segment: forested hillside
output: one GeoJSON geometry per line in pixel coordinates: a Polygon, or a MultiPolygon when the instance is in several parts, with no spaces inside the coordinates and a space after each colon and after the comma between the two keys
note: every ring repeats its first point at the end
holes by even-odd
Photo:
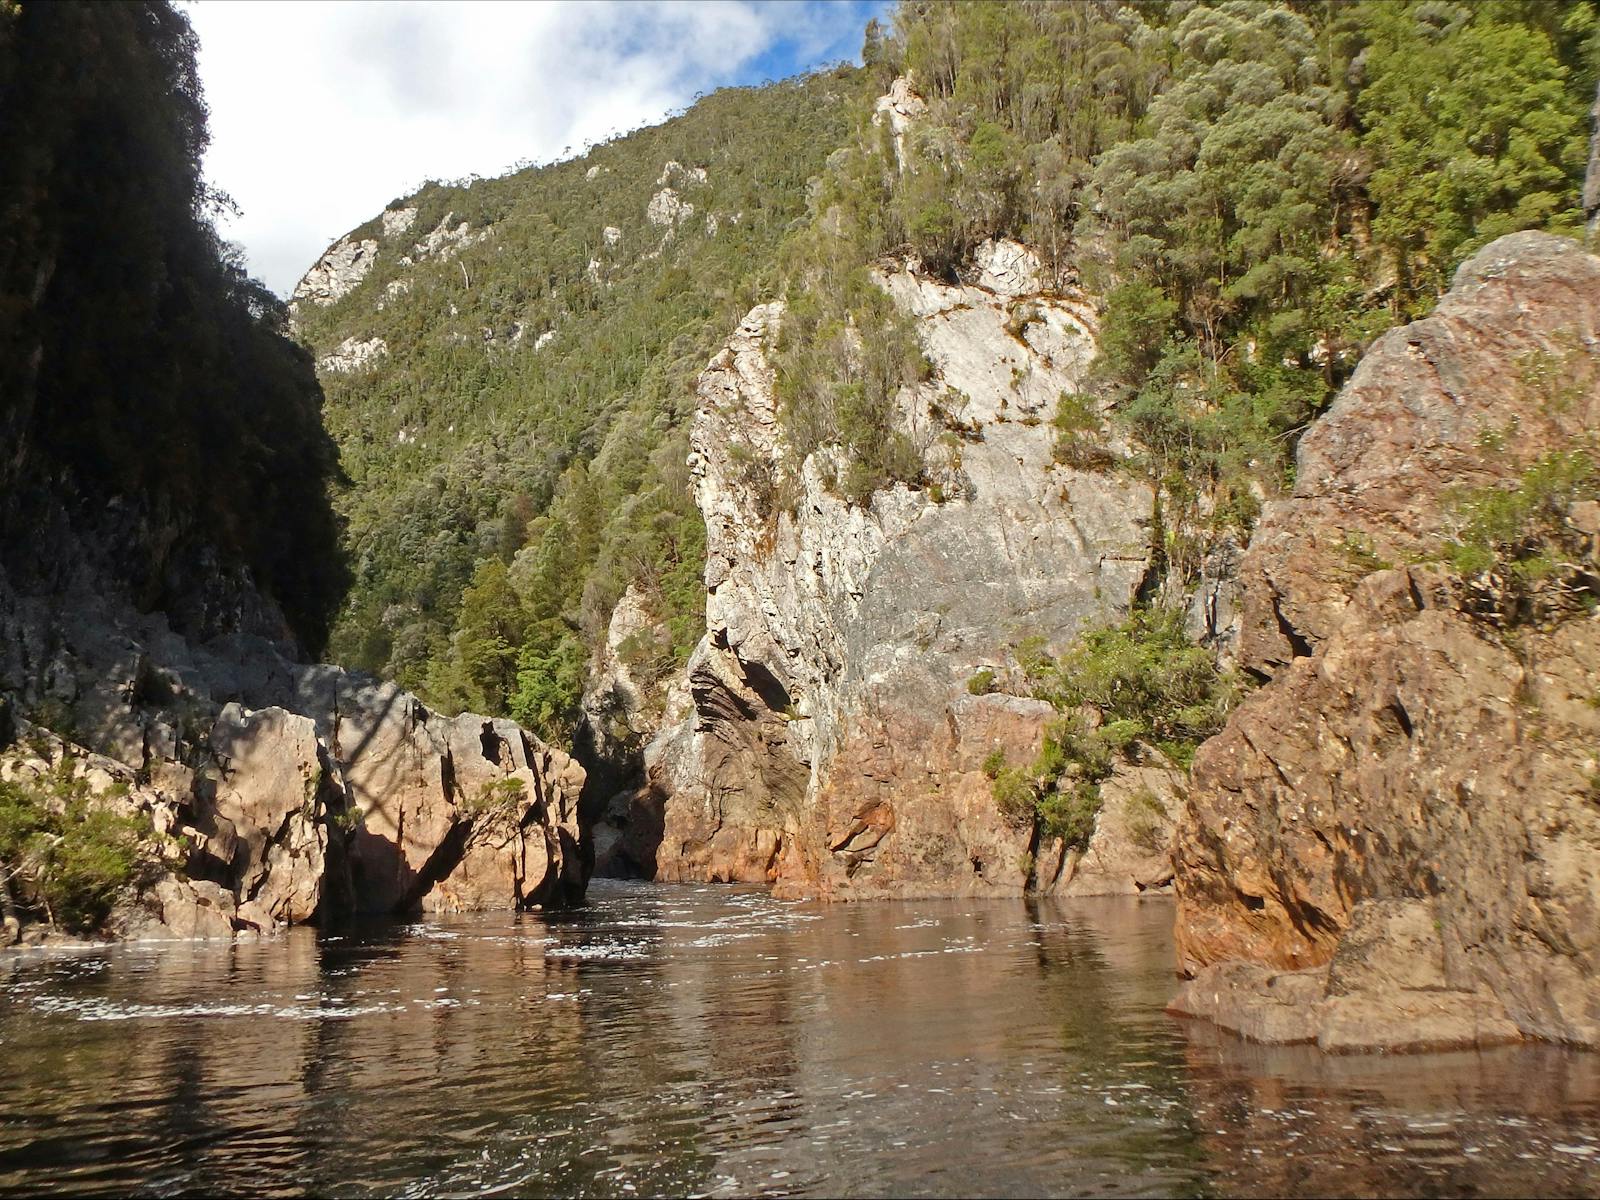
{"type": "Polygon", "coordinates": [[[688,491],[686,427],[695,375],[742,312],[776,285],[778,248],[805,208],[807,184],[865,109],[869,84],[860,71],[845,68],[790,83],[718,92],[667,124],[605,144],[578,160],[460,185],[434,184],[390,207],[417,211],[405,233],[386,237],[378,220],[351,235],[381,241],[375,265],[359,287],[330,306],[296,305],[303,338],[325,355],[347,337],[383,339],[387,351],[369,367],[323,373],[331,429],[352,483],[344,498],[356,581],[332,643],[339,660],[384,671],[447,707],[511,712],[552,736],[570,731],[591,645],[624,587],[633,581],[674,631],[674,645],[640,648],[666,667],[700,636],[703,530],[688,491]],[[424,240],[431,230],[457,231],[464,221],[467,233],[430,254],[424,240]]]}
{"type": "MultiPolygon", "coordinates": [[[[1177,587],[1188,584],[1219,537],[1248,535],[1261,503],[1288,485],[1298,433],[1326,406],[1378,332],[1430,309],[1465,256],[1504,233],[1527,228],[1581,232],[1580,192],[1600,45],[1596,5],[1504,0],[1473,4],[1420,2],[969,4],[906,0],[891,29],[870,28],[864,53],[881,91],[903,73],[927,104],[897,147],[886,126],[871,130],[829,165],[826,215],[794,249],[789,297],[801,315],[787,357],[787,419],[799,445],[836,438],[871,453],[882,437],[858,437],[850,426],[882,426],[907,367],[875,391],[867,421],[828,394],[830,376],[848,384],[839,332],[873,316],[844,302],[843,274],[891,255],[915,254],[931,270],[960,276],[983,239],[1007,235],[1032,245],[1060,272],[1102,297],[1101,348],[1092,395],[1067,398],[1056,413],[1062,462],[1106,465],[1107,419],[1130,438],[1138,453],[1119,467],[1143,474],[1159,491],[1155,553],[1177,587]]],[[[916,479],[921,464],[901,461],[873,475],[916,479]]]]}
{"type": "Polygon", "coordinates": [[[204,185],[199,164],[206,144],[205,109],[194,64],[195,37],[184,17],[164,4],[54,5],[0,3],[0,417],[0,542],[14,583],[27,574],[66,575],[76,566],[61,544],[60,520],[98,525],[94,549],[115,559],[115,575],[143,608],[166,608],[179,621],[186,597],[205,590],[209,577],[244,567],[283,611],[305,649],[320,650],[344,586],[337,532],[326,489],[336,470],[335,449],[321,426],[321,394],[308,355],[285,336],[285,309],[218,239],[210,220],[228,201],[204,185]]]}
{"type": "MultiPolygon", "coordinates": [[[[906,3],[887,27],[868,27],[863,66],[760,89],[718,92],[673,121],[555,166],[460,186],[431,185],[378,220],[350,235],[379,249],[360,285],[330,305],[299,304],[300,335],[324,357],[329,427],[343,450],[355,584],[333,640],[340,660],[385,671],[443,704],[506,711],[556,737],[574,720],[588,654],[628,582],[672,629],[670,644],[629,647],[650,675],[682,659],[699,633],[703,531],[687,491],[685,426],[695,373],[752,302],[783,295],[789,306],[777,358],[782,421],[794,448],[841,447],[837,489],[860,503],[894,480],[943,493],[897,415],[895,396],[928,372],[910,327],[871,279],[875,265],[915,258],[931,274],[962,279],[983,240],[1009,236],[1035,248],[1058,284],[1079,283],[1100,300],[1100,354],[1089,389],[1056,407],[1058,462],[1134,474],[1156,489],[1150,594],[1181,595],[1220,545],[1246,538],[1265,499],[1285,492],[1300,431],[1327,405],[1378,332],[1430,309],[1464,256],[1512,229],[1581,230],[1578,196],[1600,41],[1596,4],[1517,0],[1392,2],[906,3]],[[915,120],[872,120],[874,99],[904,76],[915,120]]],[[[793,500],[793,480],[767,480],[774,508],[793,500]]],[[[945,441],[969,436],[952,395],[945,441]]]]}

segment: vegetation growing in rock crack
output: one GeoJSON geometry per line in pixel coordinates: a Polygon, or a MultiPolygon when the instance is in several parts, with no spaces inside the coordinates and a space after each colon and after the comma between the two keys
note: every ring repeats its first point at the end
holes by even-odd
{"type": "Polygon", "coordinates": [[[48,773],[35,778],[19,777],[0,781],[0,888],[9,902],[33,911],[71,932],[91,932],[104,923],[118,897],[129,887],[144,880],[157,863],[149,819],[115,810],[115,802],[128,789],[118,786],[97,797],[71,757],[65,757],[48,773]]]}
{"type": "Polygon", "coordinates": [[[1578,450],[1545,455],[1522,472],[1513,486],[1459,490],[1447,499],[1458,531],[1440,551],[1445,562],[1463,579],[1468,611],[1493,619],[1499,626],[1515,626],[1592,613],[1600,606],[1600,471],[1590,453],[1578,450]],[[1578,517],[1582,505],[1592,514],[1586,522],[1578,517]]]}
{"type": "Polygon", "coordinates": [[[1039,753],[1030,765],[1009,765],[998,751],[984,763],[998,809],[1013,824],[1034,824],[1045,834],[1082,849],[1092,835],[1101,804],[1100,787],[1121,761],[1135,761],[1149,748],[1174,765],[1187,768],[1200,742],[1220,730],[1243,686],[1235,674],[1219,670],[1212,652],[1189,641],[1184,632],[1181,610],[1140,605],[1121,623],[1088,630],[1058,659],[1025,649],[1021,655],[1033,696],[1049,701],[1060,714],[1047,726],[1039,753]]]}

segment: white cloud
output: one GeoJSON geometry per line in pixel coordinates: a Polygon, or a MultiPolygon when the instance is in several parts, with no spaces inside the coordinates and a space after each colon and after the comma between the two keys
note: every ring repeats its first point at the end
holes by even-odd
{"type": "Polygon", "coordinates": [[[853,3],[663,0],[656,2],[516,3],[283,3],[279,0],[201,0],[183,5],[200,39],[199,66],[211,114],[206,177],[240,204],[242,216],[223,222],[223,234],[244,246],[251,271],[283,295],[329,243],[426,179],[499,174],[518,161],[549,162],[594,141],[659,120],[701,91],[746,79],[765,66],[779,75],[856,53],[865,20],[882,0],[853,3]]]}

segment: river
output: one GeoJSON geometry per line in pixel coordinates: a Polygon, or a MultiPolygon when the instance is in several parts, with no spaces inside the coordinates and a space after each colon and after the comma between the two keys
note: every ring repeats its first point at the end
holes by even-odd
{"type": "Polygon", "coordinates": [[[1173,988],[1169,901],[929,902],[828,906],[777,902],[756,891],[596,882],[585,910],[554,915],[492,914],[363,927],[330,937],[305,928],[258,943],[125,946],[60,958],[0,957],[0,1193],[440,1195],[1424,1195],[1600,1195],[1600,1057],[1547,1047],[1424,1057],[1325,1057],[1308,1048],[1257,1048],[1161,1012],[1173,988]]]}

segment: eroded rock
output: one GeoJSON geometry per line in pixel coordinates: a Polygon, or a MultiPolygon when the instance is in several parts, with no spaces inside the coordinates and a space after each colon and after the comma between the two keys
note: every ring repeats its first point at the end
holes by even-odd
{"type": "Polygon", "coordinates": [[[1144,571],[1150,492],[1126,477],[1076,471],[1054,463],[1050,418],[1062,392],[1076,392],[1094,350],[1092,310],[1081,296],[1025,291],[1037,278],[1037,260],[1023,246],[996,243],[985,254],[981,285],[949,286],[907,268],[883,272],[879,283],[917,323],[935,378],[899,396],[904,426],[928,446],[940,487],[921,492],[899,483],[854,506],[828,488],[840,465],[828,448],[794,463],[779,422],[768,350],[784,314],[780,304],[757,306],[702,375],[691,441],[697,499],[708,528],[707,638],[690,663],[695,715],[650,745],[639,826],[661,828],[657,877],[742,880],[839,896],[1013,894],[1025,888],[1041,849],[997,812],[983,762],[998,747],[1024,762],[1035,753],[1048,706],[1012,696],[970,696],[966,684],[978,668],[1006,663],[1011,645],[1033,634],[1063,649],[1083,626],[1124,611],[1144,571]],[[772,503],[778,475],[792,475],[799,494],[791,510],[772,503]]]}
{"type": "Polygon", "coordinates": [[[1449,534],[1450,489],[1510,484],[1540,455],[1582,446],[1600,424],[1600,261],[1564,239],[1523,233],[1498,240],[1468,261],[1433,316],[1384,336],[1301,446],[1295,495],[1269,507],[1243,562],[1240,664],[1271,683],[1247,699],[1199,754],[1177,848],[1178,946],[1185,969],[1199,973],[1183,1004],[1250,1033],[1250,1006],[1276,972],[1328,969],[1308,1027],[1326,1048],[1425,1048],[1529,1037],[1600,1047],[1600,809],[1592,798],[1600,725],[1600,621],[1585,616],[1509,629],[1465,603],[1459,583],[1440,566],[1387,564],[1436,554],[1449,534]],[[1227,1003],[1195,999],[1227,977],[1227,1003]],[[1247,971],[1218,967],[1232,959],[1259,965],[1247,971]]]}
{"type": "Polygon", "coordinates": [[[320,307],[326,307],[340,300],[362,282],[375,264],[378,253],[378,242],[373,239],[354,240],[348,237],[339,240],[324,253],[297,284],[292,295],[293,302],[308,301],[320,307]]]}

